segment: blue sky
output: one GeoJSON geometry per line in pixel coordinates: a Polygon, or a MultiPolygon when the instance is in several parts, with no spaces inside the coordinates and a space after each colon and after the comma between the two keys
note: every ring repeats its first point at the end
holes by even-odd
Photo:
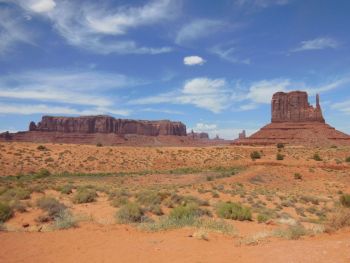
{"type": "Polygon", "coordinates": [[[270,121],[270,102],[272,94],[277,91],[304,90],[309,92],[311,104],[315,102],[315,94],[320,93],[324,114],[327,122],[341,130],[350,133],[350,33],[350,1],[344,0],[200,0],[107,1],[51,0],[0,0],[0,131],[11,131],[26,130],[31,120],[39,121],[42,115],[73,115],[107,114],[119,118],[181,120],[190,129],[209,132],[211,136],[218,135],[232,140],[242,128],[251,133],[270,121]]]}

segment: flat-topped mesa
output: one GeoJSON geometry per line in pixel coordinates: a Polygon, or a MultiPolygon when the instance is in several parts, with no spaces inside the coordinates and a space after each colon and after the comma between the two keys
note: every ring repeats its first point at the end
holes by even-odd
{"type": "Polygon", "coordinates": [[[149,136],[169,135],[186,136],[186,126],[180,122],[172,122],[168,120],[152,121],[139,120],[121,119],[116,119],[110,116],[100,115],[96,116],[68,117],[43,116],[41,121],[37,124],[31,122],[29,126],[29,131],[51,132],[74,133],[88,134],[93,133],[111,133],[123,135],[128,134],[133,134],[149,136]]]}
{"type": "Polygon", "coordinates": [[[271,105],[272,109],[272,116],[271,123],[290,122],[318,122],[325,123],[325,119],[323,118],[322,111],[319,100],[319,94],[316,95],[316,108],[309,104],[308,100],[308,96],[307,92],[299,91],[295,91],[287,93],[283,92],[278,92],[273,95],[271,105]]]}

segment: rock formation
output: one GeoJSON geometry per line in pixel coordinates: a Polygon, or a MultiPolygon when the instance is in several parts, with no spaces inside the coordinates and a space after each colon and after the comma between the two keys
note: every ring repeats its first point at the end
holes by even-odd
{"type": "Polygon", "coordinates": [[[180,122],[172,122],[168,120],[154,121],[135,120],[123,119],[116,119],[109,116],[100,115],[98,116],[68,117],[63,117],[43,116],[41,121],[37,125],[32,121],[29,126],[29,131],[52,132],[75,133],[113,133],[122,135],[127,134],[133,134],[149,136],[169,135],[182,136],[186,136],[186,126],[180,122]]]}
{"type": "Polygon", "coordinates": [[[246,131],[244,130],[240,133],[239,134],[238,139],[245,139],[246,137],[246,131]]]}
{"type": "Polygon", "coordinates": [[[301,91],[294,91],[289,93],[279,92],[275,93],[272,98],[272,123],[289,122],[320,122],[325,123],[319,101],[319,94],[316,95],[316,108],[309,104],[308,99],[308,93],[301,91]]]}
{"type": "Polygon", "coordinates": [[[294,91],[288,93],[278,92],[273,95],[271,103],[271,123],[265,126],[249,137],[243,139],[243,134],[240,134],[239,138],[233,142],[236,144],[263,144],[261,145],[270,144],[282,143],[291,144],[310,144],[314,145],[337,144],[350,144],[350,136],[337,130],[325,123],[321,108],[319,95],[316,95],[316,108],[309,104],[308,99],[308,93],[301,91],[294,91]]]}
{"type": "Polygon", "coordinates": [[[187,136],[193,139],[209,139],[209,134],[204,132],[194,132],[192,129],[191,132],[187,134],[187,136]]]}

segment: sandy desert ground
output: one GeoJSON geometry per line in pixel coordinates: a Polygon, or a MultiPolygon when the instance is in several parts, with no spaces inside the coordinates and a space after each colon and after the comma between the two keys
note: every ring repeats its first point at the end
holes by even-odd
{"type": "Polygon", "coordinates": [[[212,147],[116,147],[58,144],[0,143],[0,215],[3,221],[0,225],[0,262],[319,262],[350,262],[350,202],[347,198],[350,193],[350,148],[337,146],[318,148],[310,148],[286,146],[279,149],[275,146],[263,147],[240,147],[234,146],[212,147]]]}

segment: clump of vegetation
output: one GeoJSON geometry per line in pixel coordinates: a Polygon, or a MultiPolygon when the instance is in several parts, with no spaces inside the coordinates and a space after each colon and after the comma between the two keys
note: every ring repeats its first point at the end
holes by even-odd
{"type": "Polygon", "coordinates": [[[244,206],[240,204],[231,202],[222,202],[217,205],[216,210],[217,215],[221,218],[237,220],[243,221],[246,220],[252,220],[252,214],[250,208],[244,206]]]}
{"type": "Polygon", "coordinates": [[[178,220],[182,220],[188,218],[192,218],[197,217],[202,215],[201,210],[197,205],[192,203],[192,204],[185,205],[181,205],[177,207],[172,209],[169,216],[170,219],[178,220]]]}
{"type": "Polygon", "coordinates": [[[67,194],[67,195],[72,193],[72,191],[74,188],[75,187],[71,184],[65,184],[67,185],[63,185],[60,190],[61,193],[63,194],[67,194]]]}
{"type": "Polygon", "coordinates": [[[60,211],[55,218],[54,225],[55,228],[58,229],[66,229],[74,227],[78,226],[77,225],[77,220],[76,220],[68,209],[66,209],[61,211],[60,211]]]}
{"type": "Polygon", "coordinates": [[[40,169],[35,175],[35,178],[39,178],[38,179],[47,177],[51,175],[50,171],[46,169],[42,168],[44,169],[40,169]]]}
{"type": "Polygon", "coordinates": [[[350,225],[350,209],[341,209],[331,216],[326,226],[326,232],[332,232],[336,230],[338,230],[345,227],[349,227],[350,225]]]}
{"type": "Polygon", "coordinates": [[[345,207],[349,207],[350,209],[350,194],[342,194],[340,197],[340,200],[341,204],[345,207]]]}
{"type": "Polygon", "coordinates": [[[0,203],[0,223],[2,223],[6,221],[12,217],[13,215],[13,211],[11,207],[7,204],[3,203],[0,203]]]}
{"type": "Polygon", "coordinates": [[[49,149],[47,147],[43,145],[39,145],[37,148],[37,150],[42,151],[46,151],[49,149]]]}
{"type": "Polygon", "coordinates": [[[284,160],[284,155],[280,153],[277,153],[276,156],[276,160],[284,160]]]}
{"type": "Polygon", "coordinates": [[[65,210],[66,210],[66,206],[58,201],[58,200],[52,197],[43,197],[37,200],[37,206],[43,210],[47,212],[49,217],[54,218],[58,216],[60,214],[65,210]]]}
{"type": "Polygon", "coordinates": [[[118,222],[123,224],[132,223],[140,223],[144,214],[144,213],[141,207],[136,203],[131,203],[131,202],[124,205],[118,210],[116,214],[117,220],[118,222]]]}
{"type": "Polygon", "coordinates": [[[295,173],[294,175],[294,179],[298,180],[302,180],[302,175],[299,173],[295,173]]]}
{"type": "Polygon", "coordinates": [[[102,147],[103,146],[102,143],[97,143],[96,146],[98,147],[102,147]]]}
{"type": "Polygon", "coordinates": [[[269,215],[267,214],[265,214],[259,213],[257,217],[258,224],[259,223],[264,223],[271,219],[269,215]]]}
{"type": "Polygon", "coordinates": [[[301,224],[298,224],[289,226],[288,227],[287,229],[280,229],[275,231],[275,235],[280,237],[289,239],[296,240],[303,236],[307,235],[308,233],[308,232],[301,224]]]}
{"type": "Polygon", "coordinates": [[[281,149],[285,147],[286,146],[282,143],[278,143],[277,146],[278,149],[281,149]]]}
{"type": "Polygon", "coordinates": [[[137,202],[142,205],[149,206],[155,205],[159,205],[164,197],[161,196],[159,192],[146,190],[148,191],[144,191],[137,193],[136,198],[137,202]]]}
{"type": "Polygon", "coordinates": [[[84,203],[88,203],[93,202],[96,200],[97,196],[96,190],[83,187],[85,188],[78,188],[73,198],[73,203],[79,204],[84,203]]]}
{"type": "Polygon", "coordinates": [[[316,161],[322,161],[322,159],[318,153],[316,153],[313,155],[313,159],[316,161]]]}
{"type": "Polygon", "coordinates": [[[1,199],[7,201],[18,200],[22,200],[29,199],[31,194],[30,191],[20,187],[16,187],[18,188],[12,188],[8,189],[1,195],[1,199]]]}
{"type": "Polygon", "coordinates": [[[257,151],[252,151],[254,152],[251,152],[250,156],[252,160],[260,159],[261,158],[261,154],[257,151]]]}
{"type": "Polygon", "coordinates": [[[350,156],[345,159],[346,162],[350,162],[350,156]]]}

